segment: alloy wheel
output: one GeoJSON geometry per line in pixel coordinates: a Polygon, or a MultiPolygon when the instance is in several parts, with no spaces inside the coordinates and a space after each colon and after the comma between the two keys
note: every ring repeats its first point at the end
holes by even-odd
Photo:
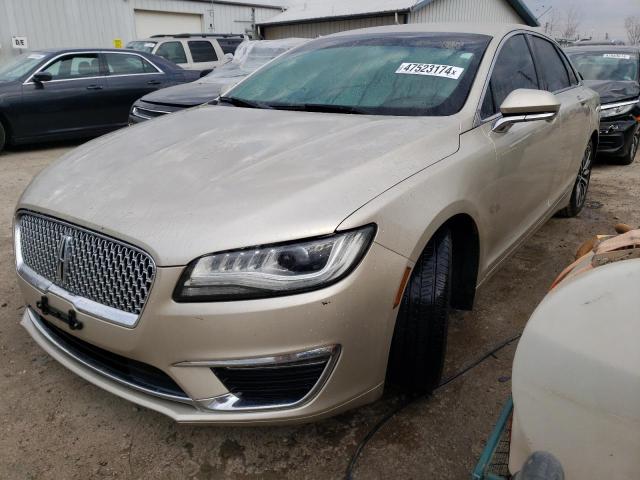
{"type": "Polygon", "coordinates": [[[589,144],[585,152],[580,168],[577,180],[575,192],[576,197],[575,200],[575,204],[580,207],[584,204],[589,186],[593,160],[592,144],[589,144]]]}

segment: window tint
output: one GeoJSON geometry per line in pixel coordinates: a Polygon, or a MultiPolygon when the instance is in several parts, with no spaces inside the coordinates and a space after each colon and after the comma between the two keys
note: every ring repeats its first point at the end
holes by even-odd
{"type": "Polygon", "coordinates": [[[155,54],[160,56],[164,58],[177,64],[182,64],[187,63],[187,59],[182,43],[173,41],[175,42],[166,42],[160,45],[155,53],[155,54]]]}
{"type": "Polygon", "coordinates": [[[151,73],[158,72],[148,61],[137,55],[132,55],[115,53],[105,53],[105,57],[109,74],[116,75],[125,75],[151,73]]]}
{"type": "Polygon", "coordinates": [[[215,50],[212,44],[208,41],[189,41],[188,44],[191,54],[194,63],[203,62],[213,62],[218,60],[215,50]]]}
{"type": "Polygon", "coordinates": [[[60,58],[46,68],[44,71],[50,73],[54,80],[79,78],[96,76],[100,75],[100,71],[98,54],[72,54],[60,58]]]}
{"type": "Polygon", "coordinates": [[[484,119],[498,112],[500,106],[508,95],[513,91],[520,88],[531,89],[539,89],[535,68],[527,43],[523,35],[517,35],[510,38],[503,46],[500,51],[493,70],[490,82],[486,95],[492,95],[491,99],[484,98],[481,112],[484,119]]]}
{"type": "Polygon", "coordinates": [[[562,60],[569,75],[569,77],[571,85],[576,85],[580,82],[577,76],[566,55],[563,54],[563,52],[559,51],[559,54],[562,60]]]}
{"type": "Polygon", "coordinates": [[[572,86],[568,74],[564,64],[553,44],[539,37],[531,36],[532,42],[543,85],[543,89],[553,92],[572,86]]]}

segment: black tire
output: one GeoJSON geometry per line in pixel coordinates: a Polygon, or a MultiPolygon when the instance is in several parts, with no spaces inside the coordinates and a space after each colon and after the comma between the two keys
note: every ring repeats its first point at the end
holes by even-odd
{"type": "Polygon", "coordinates": [[[569,218],[577,216],[582,210],[585,204],[589,186],[591,174],[595,156],[593,140],[590,140],[585,151],[571,195],[570,201],[568,205],[557,213],[558,217],[569,218]]]}
{"type": "Polygon", "coordinates": [[[389,358],[387,374],[389,382],[413,393],[429,393],[437,387],[441,379],[446,350],[449,312],[451,296],[452,248],[451,232],[445,228],[437,232],[425,249],[414,268],[404,293],[396,322],[389,358]]]}
{"type": "Polygon", "coordinates": [[[1,153],[4,148],[6,143],[6,132],[2,123],[1,121],[0,124],[0,151],[1,153]]]}
{"type": "Polygon", "coordinates": [[[637,153],[640,146],[640,126],[636,126],[636,130],[631,139],[628,150],[626,154],[620,157],[615,157],[612,162],[619,165],[629,165],[633,163],[635,159],[637,153]]]}

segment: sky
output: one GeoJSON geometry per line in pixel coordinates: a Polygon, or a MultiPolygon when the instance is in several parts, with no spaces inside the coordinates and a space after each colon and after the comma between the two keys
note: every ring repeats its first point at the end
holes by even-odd
{"type": "Polygon", "coordinates": [[[524,0],[528,7],[538,16],[544,13],[551,6],[551,11],[542,16],[539,20],[543,26],[554,10],[559,18],[563,18],[567,10],[573,5],[581,11],[581,22],[579,30],[583,37],[589,37],[593,35],[594,39],[603,39],[607,32],[610,38],[623,40],[627,39],[624,23],[626,17],[633,15],[640,16],[640,0],[524,0]]]}

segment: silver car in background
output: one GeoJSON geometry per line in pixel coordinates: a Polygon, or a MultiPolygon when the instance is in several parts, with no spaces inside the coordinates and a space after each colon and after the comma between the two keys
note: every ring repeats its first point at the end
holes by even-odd
{"type": "Polygon", "coordinates": [[[598,134],[598,96],[582,84],[567,58],[550,38],[520,25],[477,25],[466,23],[399,25],[351,31],[316,39],[277,58],[221,96],[219,105],[207,105],[159,118],[83,145],[38,174],[16,205],[15,231],[18,283],[27,304],[22,323],[39,345],[75,373],[109,391],[180,421],[195,423],[254,424],[312,421],[379,399],[387,380],[413,392],[429,392],[439,384],[445,357],[449,308],[472,309],[476,289],[552,215],[575,216],[584,208],[598,134]]]}

